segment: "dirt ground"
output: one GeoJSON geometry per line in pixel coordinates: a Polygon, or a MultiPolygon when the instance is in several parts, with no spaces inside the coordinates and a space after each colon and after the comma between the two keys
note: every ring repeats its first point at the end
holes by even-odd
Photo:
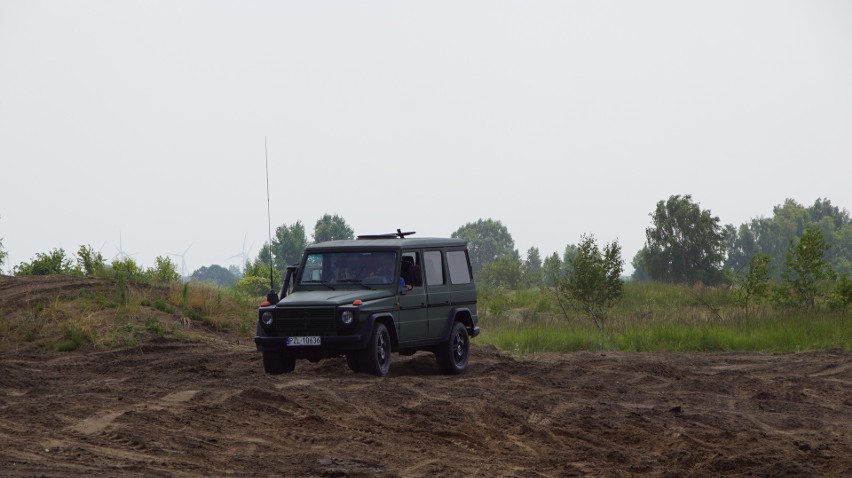
{"type": "Polygon", "coordinates": [[[383,379],[349,372],[344,359],[298,363],[295,374],[267,377],[251,340],[213,334],[204,343],[157,339],[134,348],[105,351],[46,352],[30,346],[0,351],[0,476],[74,477],[79,476],[509,476],[525,477],[548,476],[852,476],[852,353],[839,351],[792,354],[688,354],[587,352],[541,356],[519,360],[486,346],[473,346],[470,369],[458,378],[440,375],[432,354],[419,353],[412,357],[395,356],[390,375],[383,379]]]}

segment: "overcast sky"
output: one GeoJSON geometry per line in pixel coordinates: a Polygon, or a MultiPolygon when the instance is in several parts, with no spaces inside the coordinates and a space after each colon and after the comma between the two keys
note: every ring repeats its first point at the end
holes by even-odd
{"type": "Polygon", "coordinates": [[[322,213],[340,213],[359,234],[415,229],[419,236],[447,236],[466,223],[489,217],[505,223],[522,255],[533,245],[545,256],[593,232],[601,244],[618,239],[627,265],[642,245],[654,205],[674,194],[687,194],[727,224],[767,215],[787,197],[809,206],[820,196],[843,208],[852,209],[852,3],[848,1],[421,1],[322,2],[246,1],[0,1],[0,236],[9,255],[5,269],[59,246],[71,254],[87,243],[111,259],[121,246],[146,268],[156,256],[185,251],[187,273],[209,264],[238,265],[245,236],[253,257],[268,235],[263,137],[268,137],[272,227],[301,220],[310,232],[322,213]]]}

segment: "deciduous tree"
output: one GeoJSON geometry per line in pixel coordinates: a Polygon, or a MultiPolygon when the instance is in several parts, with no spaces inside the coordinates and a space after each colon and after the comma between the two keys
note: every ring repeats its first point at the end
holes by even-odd
{"type": "Polygon", "coordinates": [[[830,246],[826,242],[821,231],[813,227],[809,227],[804,232],[800,240],[792,244],[785,260],[786,269],[782,272],[782,276],[789,300],[793,303],[808,308],[813,308],[818,292],[818,286],[819,282],[831,276],[832,272],[831,266],[825,259],[825,255],[830,246]]]}
{"type": "Polygon", "coordinates": [[[212,283],[221,286],[231,286],[236,282],[237,278],[230,270],[218,265],[214,264],[209,266],[203,266],[193,272],[189,281],[208,283],[212,283]]]}
{"type": "Polygon", "coordinates": [[[719,224],[719,218],[712,216],[709,210],[702,210],[697,203],[692,202],[691,195],[673,195],[666,201],[659,201],[655,210],[651,215],[654,226],[646,229],[646,249],[643,267],[653,280],[674,283],[696,283],[715,284],[724,279],[721,270],[725,249],[725,237],[719,224]]]}
{"type": "Polygon", "coordinates": [[[783,204],[773,207],[773,216],[755,218],[737,228],[732,225],[725,226],[727,231],[735,230],[737,234],[729,234],[728,238],[726,268],[735,272],[741,271],[755,253],[765,253],[771,257],[772,275],[773,279],[781,279],[790,243],[801,238],[806,228],[815,227],[821,231],[826,242],[830,247],[825,258],[839,275],[852,275],[852,220],[848,211],[831,204],[829,199],[818,198],[811,207],[806,207],[791,199],[785,200],[783,204]]]}
{"type": "Polygon", "coordinates": [[[542,261],[538,247],[530,247],[527,253],[523,266],[523,282],[528,285],[537,287],[542,285],[542,261]]]}
{"type": "Polygon", "coordinates": [[[584,235],[577,247],[577,251],[572,260],[571,273],[565,275],[559,283],[557,290],[558,297],[590,317],[602,333],[603,323],[606,317],[606,311],[620,299],[623,293],[623,283],[621,276],[623,269],[623,261],[621,255],[621,248],[617,241],[607,244],[601,252],[593,235],[584,235]]]}
{"type": "Polygon", "coordinates": [[[481,270],[478,279],[485,285],[491,287],[500,287],[515,290],[517,290],[521,284],[523,275],[522,272],[521,262],[517,254],[505,254],[497,260],[489,263],[481,270]]]}
{"type": "Polygon", "coordinates": [[[285,224],[276,228],[275,235],[272,241],[272,247],[275,267],[279,274],[283,274],[287,266],[293,264],[298,263],[305,248],[308,244],[304,226],[301,221],[297,221],[289,226],[285,224]]]}
{"type": "Polygon", "coordinates": [[[553,254],[545,258],[542,268],[542,273],[544,285],[547,287],[555,287],[561,278],[562,274],[562,262],[558,253],[554,252],[553,254]]]}
{"type": "Polygon", "coordinates": [[[318,220],[315,226],[313,234],[313,239],[315,243],[336,240],[354,239],[354,231],[346,222],[342,217],[336,214],[332,215],[326,214],[318,220]]]}
{"type": "Polygon", "coordinates": [[[495,261],[506,254],[510,255],[514,253],[514,240],[506,227],[498,220],[480,219],[473,223],[468,223],[453,232],[451,237],[467,240],[472,268],[475,274],[481,271],[487,264],[495,261]]]}
{"type": "Polygon", "coordinates": [[[841,310],[844,315],[852,302],[852,279],[847,276],[841,276],[836,283],[832,294],[831,301],[832,304],[841,310]]]}
{"type": "Polygon", "coordinates": [[[771,263],[771,258],[765,254],[756,254],[750,259],[746,269],[741,275],[741,283],[737,293],[737,298],[744,308],[747,318],[749,315],[749,306],[756,302],[768,298],[771,285],[770,279],[771,263]]]}

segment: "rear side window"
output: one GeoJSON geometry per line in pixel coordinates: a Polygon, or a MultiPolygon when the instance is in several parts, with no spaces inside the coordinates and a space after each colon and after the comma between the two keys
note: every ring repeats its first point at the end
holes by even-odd
{"type": "Polygon", "coordinates": [[[423,253],[427,285],[442,285],[445,283],[441,257],[441,251],[427,251],[423,253]]]}
{"type": "Polygon", "coordinates": [[[466,254],[465,251],[449,251],[447,254],[448,267],[452,284],[467,284],[471,282],[471,277],[466,254]]]}

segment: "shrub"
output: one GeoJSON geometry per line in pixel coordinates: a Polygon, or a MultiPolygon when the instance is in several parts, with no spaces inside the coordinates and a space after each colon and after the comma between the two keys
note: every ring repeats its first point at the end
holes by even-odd
{"type": "Polygon", "coordinates": [[[100,252],[95,252],[91,246],[85,246],[81,245],[77,253],[77,267],[84,275],[92,276],[100,274],[105,269],[105,260],[100,252]]]}
{"type": "Polygon", "coordinates": [[[29,263],[24,262],[14,267],[14,274],[18,276],[33,275],[66,274],[71,274],[76,271],[71,262],[65,255],[65,252],[61,247],[48,253],[37,253],[35,258],[29,263]]]}
{"type": "Polygon", "coordinates": [[[234,289],[240,293],[254,297],[260,296],[264,296],[270,291],[270,284],[269,277],[245,276],[234,284],[234,289]]]}
{"type": "Polygon", "coordinates": [[[852,279],[848,276],[841,276],[835,285],[830,301],[832,306],[841,310],[843,314],[845,314],[850,304],[852,304],[852,279]]]}
{"type": "Polygon", "coordinates": [[[176,266],[170,258],[159,256],[155,258],[156,264],[155,268],[150,268],[146,270],[145,274],[150,281],[155,284],[164,285],[172,283],[179,282],[181,278],[176,269],[176,266]]]}
{"type": "Polygon", "coordinates": [[[560,280],[557,289],[557,297],[567,302],[571,307],[581,311],[589,316],[594,322],[598,329],[602,332],[607,309],[613,306],[623,295],[623,282],[620,277],[623,269],[623,261],[621,257],[621,248],[617,241],[606,245],[602,252],[598,247],[593,235],[584,235],[580,243],[577,247],[576,255],[570,259],[571,263],[571,271],[560,280]]]}
{"type": "Polygon", "coordinates": [[[771,263],[771,258],[769,255],[760,253],[753,256],[750,260],[741,280],[741,286],[737,291],[737,299],[745,310],[746,318],[749,314],[749,304],[764,299],[769,295],[771,285],[770,281],[771,263]]]}
{"type": "Polygon", "coordinates": [[[784,287],[781,291],[780,300],[785,303],[806,308],[813,308],[819,292],[819,283],[832,275],[831,265],[825,260],[825,255],[830,247],[826,242],[821,231],[813,227],[809,227],[804,232],[800,240],[791,246],[785,260],[786,269],[782,273],[784,287]]]}

